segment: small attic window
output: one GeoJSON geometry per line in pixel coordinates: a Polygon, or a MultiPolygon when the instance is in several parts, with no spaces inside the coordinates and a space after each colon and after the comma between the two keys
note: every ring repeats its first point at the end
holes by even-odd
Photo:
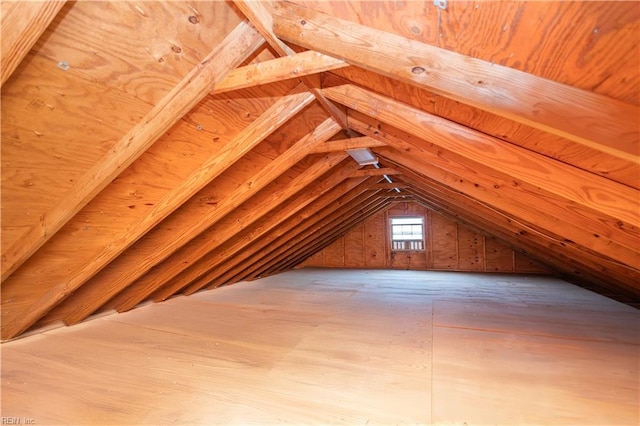
{"type": "Polygon", "coordinates": [[[403,216],[401,217],[394,217],[390,218],[391,249],[394,251],[423,251],[425,246],[424,241],[425,237],[424,232],[424,217],[415,217],[403,216]]]}

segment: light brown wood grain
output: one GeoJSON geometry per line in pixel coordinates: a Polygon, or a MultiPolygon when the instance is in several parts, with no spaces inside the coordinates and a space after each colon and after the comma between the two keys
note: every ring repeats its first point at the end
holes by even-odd
{"type": "Polygon", "coordinates": [[[405,82],[430,89],[437,93],[508,118],[558,135],[637,163],[640,146],[640,134],[637,124],[640,109],[636,106],[509,68],[404,38],[391,33],[386,33],[287,3],[279,3],[274,12],[274,31],[279,37],[307,48],[344,59],[350,63],[405,82]]]}
{"type": "Polygon", "coordinates": [[[402,101],[422,110],[427,112],[436,113],[437,102],[441,96],[436,95],[431,91],[422,87],[417,87],[396,79],[389,78],[381,74],[353,65],[348,67],[335,70],[325,75],[323,81],[323,87],[328,87],[341,84],[346,80],[355,84],[372,90],[378,93],[394,99],[402,101]]]}
{"type": "MultiPolygon", "coordinates": [[[[339,209],[335,209],[334,214],[325,217],[310,227],[297,226],[299,230],[292,235],[294,238],[279,242],[280,246],[255,263],[250,269],[239,275],[237,279],[252,279],[280,272],[291,268],[313,253],[335,240],[341,235],[366,218],[372,216],[386,206],[387,200],[378,196],[379,190],[369,190],[362,195],[362,203],[348,203],[339,209]]],[[[337,254],[340,262],[344,262],[344,247],[343,244],[337,254]]]]}
{"type": "MultiPolygon", "coordinates": [[[[225,2],[190,3],[170,1],[155,1],[142,3],[126,2],[91,2],[75,2],[68,12],[59,16],[52,31],[37,46],[38,54],[56,62],[63,61],[72,69],[105,86],[115,88],[154,105],[158,103],[201,62],[205,61],[213,48],[222,43],[226,36],[241,23],[242,17],[225,2]]],[[[243,55],[248,52],[246,48],[236,50],[236,54],[243,55]]]]}
{"type": "Polygon", "coordinates": [[[575,142],[508,119],[438,95],[435,99],[435,113],[440,116],[541,154],[615,181],[640,190],[640,182],[638,178],[638,165],[633,161],[624,160],[620,158],[575,142]]]}
{"type": "Polygon", "coordinates": [[[300,93],[296,88],[293,93],[283,97],[264,113],[260,118],[249,125],[212,157],[208,159],[153,206],[150,212],[141,218],[131,227],[124,230],[120,235],[105,246],[100,253],[68,276],[65,284],[55,284],[50,288],[46,288],[40,291],[41,296],[33,298],[34,306],[31,315],[17,319],[6,314],[3,324],[8,335],[13,335],[14,330],[22,328],[18,333],[31,325],[49,310],[101,269],[150,229],[166,217],[194,194],[226,169],[281,125],[313,101],[313,96],[306,92],[300,93]]]}
{"type": "MultiPolygon", "coordinates": [[[[481,202],[482,196],[475,196],[475,191],[483,191],[483,188],[493,188],[493,183],[482,184],[476,175],[472,180],[467,174],[468,168],[456,168],[453,163],[448,163],[442,167],[438,165],[438,155],[418,159],[415,155],[408,156],[404,142],[411,140],[412,136],[387,126],[353,113],[350,117],[352,127],[365,134],[381,138],[388,143],[394,138],[398,138],[393,144],[402,147],[398,150],[391,148],[377,148],[379,155],[403,171],[402,179],[412,184],[412,192],[418,191],[430,194],[427,198],[433,197],[433,186],[437,188],[439,203],[452,207],[450,212],[453,217],[467,217],[466,225],[475,225],[476,230],[489,230],[493,234],[508,242],[514,247],[536,253],[536,258],[541,259],[558,269],[569,273],[578,271],[590,280],[597,281],[605,287],[618,287],[628,298],[637,293],[637,268],[631,265],[624,265],[610,258],[605,258],[602,252],[590,250],[560,235],[539,226],[543,219],[533,213],[525,220],[532,204],[523,204],[517,217],[505,211],[522,201],[522,195],[512,195],[496,205],[497,197],[493,201],[481,202]],[[409,180],[409,175],[419,173],[421,178],[409,180]],[[425,175],[430,177],[427,181],[423,181],[425,175]],[[571,268],[567,269],[567,265],[575,265],[571,268]]],[[[559,220],[557,210],[551,210],[556,224],[559,220]]],[[[577,225],[573,223],[565,227],[577,225]]],[[[536,209],[541,207],[538,202],[536,209]]]]}
{"type": "MultiPolygon", "coordinates": [[[[416,196],[416,201],[422,204],[455,222],[463,224],[478,233],[500,239],[526,257],[533,258],[546,265],[548,269],[556,273],[567,274],[589,278],[580,280],[580,284],[602,294],[618,294],[614,298],[628,303],[636,298],[635,279],[637,273],[614,262],[603,262],[597,254],[585,252],[559,239],[553,239],[539,232],[534,225],[515,220],[494,208],[485,206],[435,182],[423,182],[424,178],[413,175],[409,171],[405,171],[405,179],[413,183],[413,191],[416,196]]],[[[454,260],[459,252],[459,247],[456,243],[451,252],[454,260]]]]}
{"type": "MultiPolygon", "coordinates": [[[[244,256],[237,262],[232,257],[230,267],[222,267],[202,277],[187,288],[187,294],[207,286],[211,288],[231,282],[236,282],[239,275],[256,270],[263,262],[273,260],[276,256],[269,255],[263,248],[268,247],[274,248],[279,247],[284,249],[293,245],[306,228],[315,227],[316,230],[330,222],[340,215],[338,208],[343,212],[347,209],[346,204],[349,200],[364,201],[369,198],[369,188],[371,183],[362,178],[358,179],[350,179],[321,197],[306,209],[303,217],[298,221],[285,222],[280,227],[261,239],[259,243],[251,244],[258,249],[248,252],[248,258],[244,256]]],[[[315,231],[304,234],[308,236],[315,231]]]]}
{"type": "MultiPolygon", "coordinates": [[[[21,226],[27,233],[28,227],[39,226],[40,216],[54,207],[59,200],[113,145],[127,130],[149,110],[151,106],[122,92],[92,82],[72,70],[64,72],[57,69],[55,62],[30,53],[27,65],[21,68],[21,77],[7,82],[2,88],[2,208],[3,226],[21,226]],[[94,143],[87,143],[87,135],[91,135],[94,143]]],[[[11,238],[3,232],[3,250],[11,246],[23,233],[11,238]]]]}
{"type": "Polygon", "coordinates": [[[318,424],[341,423],[452,423],[509,424],[516,418],[539,424],[558,422],[592,425],[605,423],[632,424],[637,420],[637,333],[627,325],[638,321],[637,311],[555,278],[409,271],[337,270],[308,268],[152,305],[126,314],[110,315],[71,329],[55,329],[3,344],[3,415],[33,418],[39,423],[128,424],[173,422],[194,424],[273,423],[318,424]],[[465,402],[461,407],[450,402],[457,398],[465,402]],[[189,405],[190,410],[176,409],[176,404],[189,405]]]}
{"type": "Polygon", "coordinates": [[[209,229],[203,237],[204,242],[185,247],[172,258],[166,262],[162,271],[154,271],[140,279],[145,286],[155,282],[154,288],[159,288],[163,284],[170,283],[155,293],[155,298],[167,298],[185,285],[191,280],[197,278],[202,272],[194,273],[193,267],[177,281],[183,282],[181,286],[171,280],[186,269],[189,263],[195,263],[225,242],[230,241],[246,227],[250,226],[269,212],[279,214],[280,205],[288,198],[301,191],[313,182],[332,169],[345,158],[346,154],[335,153],[327,155],[311,164],[304,172],[292,179],[271,187],[264,194],[260,194],[256,199],[251,201],[249,212],[234,217],[226,223],[222,223],[209,229]],[[186,282],[181,280],[186,277],[186,282]]]}
{"type": "MultiPolygon", "coordinates": [[[[273,31],[273,21],[269,3],[265,2],[249,0],[234,0],[234,4],[239,8],[251,23],[252,23],[278,55],[283,56],[291,56],[295,54],[293,50],[275,35],[273,31]]],[[[301,76],[301,80],[316,98],[325,111],[339,123],[343,129],[347,129],[346,121],[346,117],[343,111],[328,100],[324,96],[320,90],[320,85],[318,79],[307,76],[301,76]]]]}
{"type": "Polygon", "coordinates": [[[296,53],[274,34],[272,29],[273,23],[272,15],[267,7],[268,2],[255,1],[251,0],[234,0],[234,4],[239,8],[246,17],[256,28],[272,48],[281,56],[290,56],[296,53]]]}
{"type": "Polygon", "coordinates": [[[253,64],[238,68],[232,71],[219,83],[215,85],[213,92],[215,94],[231,91],[251,86],[255,86],[293,78],[299,78],[303,76],[327,71],[347,66],[344,61],[313,51],[305,51],[300,53],[264,62],[253,64]]]}
{"type": "MultiPolygon", "coordinates": [[[[343,230],[358,223],[354,218],[367,216],[377,206],[385,202],[380,200],[377,195],[378,191],[370,191],[374,180],[370,178],[338,199],[329,203],[322,213],[314,217],[307,219],[306,223],[297,224],[291,232],[274,242],[275,252],[260,255],[250,268],[237,275],[236,279],[256,278],[263,275],[268,275],[270,271],[286,264],[296,265],[311,254],[335,241],[343,230]]],[[[337,264],[344,264],[344,244],[340,244],[334,251],[324,254],[337,264]]]]}
{"type": "Polygon", "coordinates": [[[253,229],[247,229],[240,238],[228,247],[222,247],[202,258],[188,270],[180,274],[171,284],[177,288],[193,281],[183,292],[188,295],[200,290],[204,286],[239,265],[248,265],[247,259],[257,253],[264,252],[274,240],[289,232],[294,228],[296,223],[307,219],[322,210],[327,204],[343,195],[362,181],[357,179],[347,179],[349,172],[357,167],[348,160],[333,170],[331,174],[322,178],[308,191],[303,192],[278,210],[278,214],[270,213],[253,229]]]}
{"type": "MultiPolygon", "coordinates": [[[[96,198],[92,212],[86,212],[87,207],[78,214],[93,222],[99,221],[97,208],[107,211],[109,215],[120,217],[121,228],[94,237],[96,241],[93,256],[133,223],[141,218],[172,189],[180,184],[209,157],[215,157],[224,146],[233,141],[239,127],[245,127],[277,101],[277,97],[256,98],[250,90],[242,97],[222,95],[219,99],[209,98],[195,109],[168,134],[155,144],[138,162],[149,157],[149,161],[114,182],[96,198]],[[141,198],[127,204],[116,197],[122,191],[112,187],[116,184],[140,194],[141,198]],[[167,165],[161,181],[156,178],[162,169],[160,159],[167,165]],[[162,158],[150,157],[151,153],[160,154],[162,158]]],[[[274,159],[286,150],[296,138],[304,136],[305,128],[313,129],[326,119],[326,114],[318,107],[312,105],[280,128],[278,132],[271,135],[236,162],[233,166],[188,200],[177,210],[148,232],[97,274],[84,283],[82,287],[49,312],[40,322],[47,323],[59,321],[71,315],[81,303],[87,310],[92,298],[82,296],[100,289],[97,298],[102,300],[105,293],[112,293],[114,288],[127,285],[153,265],[153,260],[180,241],[191,235],[194,229],[192,224],[228,208],[223,205],[228,197],[234,198],[234,193],[250,189],[248,182],[274,159]]],[[[77,255],[65,261],[67,265],[83,263],[77,255]]],[[[276,92],[280,96],[287,91],[289,85],[278,85],[276,92]]],[[[60,276],[61,268],[48,272],[60,276]]],[[[53,239],[58,244],[61,235],[53,239]]],[[[87,258],[93,255],[86,253],[87,258]]]]}
{"type": "Polygon", "coordinates": [[[374,168],[360,169],[356,171],[351,174],[352,177],[367,176],[381,176],[388,175],[390,176],[400,174],[401,172],[391,167],[382,167],[380,168],[374,168]]]}
{"type": "Polygon", "coordinates": [[[395,33],[407,38],[431,44],[436,44],[440,35],[440,22],[442,18],[440,11],[432,2],[418,1],[399,2],[391,1],[345,1],[301,0],[293,0],[292,3],[349,21],[355,22],[379,30],[395,33]]]}
{"type": "Polygon", "coordinates": [[[637,105],[639,101],[640,77],[636,71],[640,66],[640,54],[634,47],[634,36],[640,28],[640,10],[631,3],[571,2],[553,2],[544,4],[537,2],[499,2],[474,5],[469,3],[452,3],[441,16],[437,46],[553,80],[637,105]],[[544,40],[532,35],[544,35],[544,40]]]}
{"type": "Polygon", "coordinates": [[[369,137],[357,137],[353,138],[330,141],[321,144],[314,149],[314,153],[319,153],[341,151],[363,148],[370,148],[378,146],[383,146],[384,142],[379,141],[369,137]]]}
{"type": "Polygon", "coordinates": [[[364,221],[355,225],[348,233],[344,235],[344,267],[356,267],[364,264],[364,254],[362,250],[362,236],[364,228],[364,221]]]}
{"type": "Polygon", "coordinates": [[[242,277],[241,279],[255,279],[280,273],[292,269],[312,253],[327,245],[330,242],[335,240],[338,234],[346,233],[360,222],[370,217],[383,210],[392,202],[386,197],[375,197],[375,199],[363,209],[350,215],[347,219],[337,226],[333,226],[335,232],[316,236],[314,244],[309,247],[309,251],[301,252],[299,246],[296,250],[296,255],[292,260],[284,259],[272,264],[268,264],[256,273],[250,274],[242,277]]]}
{"type": "Polygon", "coordinates": [[[164,99],[153,108],[111,148],[109,152],[84,175],[58,204],[45,214],[44,220],[22,237],[18,243],[3,249],[2,258],[2,275],[3,281],[53,235],[76,213],[115,178],[121,171],[133,162],[164,133],[205,96],[210,92],[212,86],[244,59],[236,54],[238,50],[243,51],[247,56],[263,43],[253,28],[243,23],[231,33],[225,41],[217,46],[202,63],[195,67],[164,99]]]}
{"type": "Polygon", "coordinates": [[[0,87],[5,83],[40,37],[46,30],[55,17],[65,4],[64,0],[29,2],[7,1],[2,3],[1,9],[2,13],[1,28],[1,61],[0,65],[1,73],[0,87]]]}
{"type": "MultiPolygon", "coordinates": [[[[549,201],[556,197],[558,201],[549,206],[548,214],[555,218],[562,210],[568,222],[578,225],[569,229],[549,223],[549,229],[589,248],[602,252],[629,265],[636,265],[639,236],[635,230],[638,226],[638,198],[635,190],[597,177],[580,170],[521,149],[451,122],[354,86],[341,86],[324,89],[325,95],[354,109],[370,115],[429,141],[444,150],[455,153],[454,158],[463,157],[475,163],[470,168],[484,171],[476,177],[470,175],[468,181],[478,183],[490,174],[496,176],[504,173],[502,183],[485,184],[489,187],[497,185],[494,189],[519,192],[531,184],[530,191],[539,194],[535,203],[542,210],[545,205],[540,196],[542,191],[548,194],[543,197],[549,201]],[[617,236],[606,242],[601,239],[601,235],[617,236]],[[372,112],[370,104],[377,104],[377,110],[372,112]],[[628,226],[619,227],[620,221],[628,226]],[[576,226],[584,226],[582,231],[576,226]],[[571,203],[571,209],[566,203],[571,203]]],[[[431,150],[436,158],[428,161],[441,162],[443,167],[455,167],[455,161],[446,160],[431,146],[409,151],[414,155],[425,149],[431,150]]],[[[477,196],[482,196],[486,202],[490,202],[495,193],[476,191],[477,196]]],[[[539,217],[536,221],[541,225],[544,218],[539,217]]],[[[469,169],[468,165],[461,165],[461,169],[469,169]]],[[[518,212],[519,217],[524,217],[525,212],[518,212]]]]}
{"type": "MultiPolygon", "coordinates": [[[[150,254],[138,260],[138,266],[135,273],[121,274],[116,279],[92,281],[90,285],[85,284],[73,297],[84,302],[78,303],[83,309],[76,309],[66,315],[64,321],[68,324],[74,324],[82,321],[124,288],[186,244],[193,238],[207,229],[264,188],[278,176],[309,153],[314,144],[320,143],[326,138],[330,137],[340,129],[331,118],[319,126],[311,133],[299,141],[279,157],[271,162],[259,171],[237,189],[232,196],[226,198],[223,202],[190,225],[188,232],[183,232],[150,254]]],[[[326,170],[309,170],[309,181],[292,184],[282,196],[273,199],[272,203],[277,204],[282,198],[286,198],[290,192],[294,192],[315,179],[318,175],[326,170]]],[[[201,256],[187,257],[181,251],[180,265],[193,262],[201,256]]],[[[240,229],[226,227],[222,230],[217,230],[217,234],[225,233],[229,237],[240,229]]],[[[172,277],[167,273],[173,269],[163,263],[163,281],[172,277]]],[[[265,210],[255,210],[255,215],[269,210],[267,203],[260,206],[265,210]]],[[[243,217],[243,223],[238,228],[245,226],[251,221],[248,217],[243,217]]],[[[204,246],[199,253],[203,253],[204,246]]],[[[219,236],[223,241],[225,237],[219,236]]]]}

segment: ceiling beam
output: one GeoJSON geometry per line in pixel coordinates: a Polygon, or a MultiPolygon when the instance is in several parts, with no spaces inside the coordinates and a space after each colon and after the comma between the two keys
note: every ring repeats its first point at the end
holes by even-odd
{"type": "MultiPolygon", "coordinates": [[[[128,228],[103,249],[99,254],[77,270],[69,272],[67,280],[61,283],[56,283],[47,289],[44,285],[40,292],[40,297],[36,296],[31,301],[27,314],[11,310],[2,320],[2,339],[11,338],[24,331],[55,306],[70,295],[153,227],[159,223],[187,200],[238,160],[284,123],[314,101],[314,97],[308,92],[299,92],[303,88],[299,84],[292,92],[282,97],[258,118],[237,134],[234,138],[211,157],[154,205],[150,212],[128,228]]],[[[3,315],[5,303],[15,303],[14,297],[8,297],[3,291],[3,315]]]]}
{"type": "MultiPolygon", "coordinates": [[[[235,5],[240,9],[245,16],[257,29],[267,42],[276,52],[279,56],[290,56],[295,55],[295,52],[278,38],[272,31],[273,21],[270,10],[266,7],[270,4],[270,0],[233,0],[235,5]]],[[[345,112],[324,97],[320,90],[320,83],[319,79],[308,76],[303,76],[300,79],[314,95],[320,104],[327,112],[331,116],[340,124],[342,128],[348,130],[345,112]]]]}
{"type": "Polygon", "coordinates": [[[282,253],[275,261],[268,262],[255,272],[246,275],[241,279],[254,279],[281,272],[291,269],[306,259],[329,245],[334,241],[347,233],[356,226],[384,209],[388,206],[389,202],[386,198],[373,195],[371,198],[362,204],[354,203],[349,206],[351,210],[336,222],[329,225],[324,229],[319,231],[308,240],[304,242],[300,242],[282,253]]]}
{"type": "MultiPolygon", "coordinates": [[[[382,190],[405,189],[409,187],[405,184],[400,182],[391,182],[393,183],[385,182],[380,182],[378,183],[372,187],[372,189],[381,190],[382,190]]],[[[396,195],[397,193],[396,191],[396,193],[391,195],[396,195]]]]}
{"type": "Polygon", "coordinates": [[[249,87],[290,79],[337,69],[348,65],[342,60],[313,51],[305,51],[300,53],[254,64],[250,64],[236,69],[232,71],[219,83],[215,85],[212,93],[217,94],[249,87]]]}
{"type": "Polygon", "coordinates": [[[336,191],[344,190],[340,183],[348,178],[349,173],[358,166],[349,161],[345,160],[331,170],[331,173],[326,173],[319,179],[307,186],[304,191],[299,191],[292,197],[284,203],[269,211],[265,211],[260,221],[246,227],[223,245],[220,245],[202,257],[157,291],[153,296],[156,301],[163,300],[189,286],[185,293],[190,294],[200,289],[190,285],[195,281],[200,281],[203,276],[220,275],[232,264],[239,263],[247,264],[247,260],[251,252],[268,251],[271,247],[274,232],[291,223],[299,221],[301,217],[307,217],[312,206],[317,204],[317,200],[325,198],[327,193],[335,195],[336,191]]]}
{"type": "Polygon", "coordinates": [[[0,28],[1,32],[1,45],[0,52],[1,56],[0,67],[1,78],[0,87],[5,83],[48,27],[65,4],[67,0],[56,0],[52,1],[2,1],[2,16],[0,28]]]}
{"type": "Polygon", "coordinates": [[[559,83],[517,70],[426,44],[331,16],[287,2],[278,2],[273,13],[273,31],[280,38],[304,47],[343,59],[352,64],[416,86],[426,88],[436,93],[510,119],[580,143],[590,147],[636,163],[640,163],[640,130],[638,125],[640,107],[588,91],[559,83]]]}
{"type": "MultiPolygon", "coordinates": [[[[566,229],[578,226],[577,222],[586,220],[585,216],[577,215],[568,220],[564,217],[567,213],[554,206],[547,206],[549,195],[531,194],[531,188],[524,188],[521,184],[517,187],[499,177],[478,173],[479,166],[468,164],[461,165],[441,149],[434,152],[412,149],[416,145],[426,146],[429,142],[416,140],[413,136],[370,119],[362,114],[354,113],[350,116],[350,125],[357,131],[381,138],[390,145],[386,148],[378,148],[378,154],[384,159],[401,165],[438,183],[446,195],[441,198],[449,203],[457,199],[459,215],[467,214],[471,211],[482,211],[482,215],[491,218],[490,223],[500,224],[519,241],[535,240],[550,254],[558,253],[557,260],[561,261],[568,256],[587,262],[591,268],[599,269],[615,278],[621,287],[634,288],[638,291],[637,280],[639,274],[638,267],[621,263],[604,254],[602,250],[589,249],[566,237],[566,229]]],[[[399,178],[404,181],[409,181],[406,171],[399,178]]]]}
{"type": "Polygon", "coordinates": [[[317,214],[301,222],[296,223],[294,228],[288,233],[279,238],[271,243],[271,250],[260,254],[259,258],[251,263],[245,264],[243,270],[245,274],[238,279],[244,279],[251,275],[259,276],[266,268],[280,261],[285,255],[284,253],[292,254],[296,253],[294,246],[300,249],[310,247],[309,243],[314,235],[322,234],[332,229],[338,223],[345,213],[352,210],[356,205],[359,212],[365,206],[369,200],[377,199],[377,191],[370,191],[371,185],[375,183],[374,179],[369,178],[348,193],[335,200],[330,200],[326,206],[317,214]]]}
{"type": "Polygon", "coordinates": [[[603,261],[578,250],[573,246],[561,244],[562,238],[551,239],[527,223],[513,218],[500,211],[448,187],[439,182],[406,169],[390,159],[394,157],[399,161],[407,160],[399,151],[387,150],[384,154],[386,160],[403,170],[403,179],[412,186],[411,192],[415,194],[419,203],[486,236],[494,237],[514,250],[529,256],[552,269],[566,274],[585,278],[603,288],[615,289],[618,295],[628,298],[634,294],[638,297],[638,289],[634,289],[615,278],[619,273],[619,265],[608,262],[603,269],[603,261]]]}
{"type": "MultiPolygon", "coordinates": [[[[418,137],[421,141],[403,141],[407,153],[445,167],[467,169],[468,180],[478,185],[470,190],[487,202],[496,202],[511,193],[513,197],[528,197],[538,210],[516,208],[510,211],[517,217],[531,217],[534,223],[545,223],[547,228],[585,247],[600,252],[629,265],[639,264],[637,248],[640,243],[640,203],[636,190],[514,145],[351,84],[322,89],[326,96],[353,109],[418,137]],[[559,218],[572,226],[558,225],[559,218]],[[482,182],[488,186],[481,190],[482,182]],[[376,110],[372,110],[371,105],[377,105],[376,110]]],[[[369,134],[370,128],[360,133],[369,134]]]]}
{"type": "Polygon", "coordinates": [[[352,173],[350,177],[373,176],[381,176],[388,175],[388,176],[401,174],[401,171],[392,167],[384,167],[380,168],[376,168],[360,169],[352,173]]]}
{"type": "MultiPolygon", "coordinates": [[[[137,290],[130,297],[130,303],[138,303],[167,282],[195,263],[203,256],[218,246],[236,235],[246,227],[250,225],[291,195],[315,180],[338,162],[344,159],[344,155],[337,154],[320,161],[286,186],[266,194],[257,193],[267,185],[263,185],[245,198],[253,207],[249,212],[239,216],[234,213],[241,203],[223,203],[213,210],[224,210],[216,214],[205,230],[199,230],[197,239],[192,239],[190,243],[184,245],[170,256],[166,256],[157,268],[146,267],[140,272],[136,272],[134,279],[126,280],[126,285],[119,288],[102,298],[101,303],[94,306],[95,311],[116,294],[131,285],[137,290]],[[261,202],[254,203],[250,196],[256,196],[261,202]]],[[[64,321],[69,324],[77,323],[89,314],[85,311],[82,315],[69,315],[64,321]]],[[[302,145],[307,138],[303,138],[303,142],[297,142],[302,145]]]]}
{"type": "MultiPolygon", "coordinates": [[[[110,299],[158,264],[162,262],[182,247],[260,191],[284,172],[308,155],[314,146],[327,140],[341,129],[334,120],[329,118],[244,182],[229,196],[220,201],[214,209],[209,209],[207,213],[193,220],[178,233],[173,233],[162,240],[155,238],[149,241],[141,240],[127,257],[122,256],[114,261],[111,268],[86,283],[72,295],[69,302],[77,308],[65,314],[64,323],[74,324],[83,320],[97,310],[110,299]]],[[[187,259],[181,256],[178,263],[182,267],[187,259]]],[[[228,228],[223,232],[230,232],[228,228]]]]}
{"type": "Polygon", "coordinates": [[[320,153],[351,150],[354,149],[371,148],[381,146],[385,146],[385,143],[370,137],[366,136],[364,137],[358,137],[340,140],[328,141],[317,146],[314,151],[316,153],[320,153]]]}
{"type": "Polygon", "coordinates": [[[368,197],[370,193],[368,189],[370,185],[366,178],[352,179],[345,182],[341,187],[322,196],[311,205],[305,209],[303,215],[295,220],[285,222],[278,228],[260,240],[255,246],[269,247],[269,250],[251,250],[246,258],[239,262],[231,261],[224,264],[219,268],[219,272],[210,273],[193,282],[187,290],[192,293],[203,287],[212,288],[224,283],[228,284],[244,271],[257,269],[260,261],[266,257],[273,259],[276,255],[271,256],[274,250],[289,242],[294,241],[299,238],[300,233],[313,227],[320,221],[325,220],[331,215],[339,215],[340,210],[356,197],[368,197]]]}
{"type": "Polygon", "coordinates": [[[324,190],[318,186],[311,189],[317,193],[311,202],[305,202],[307,197],[306,191],[298,197],[305,203],[304,207],[289,215],[283,220],[279,220],[278,215],[271,215],[270,220],[278,220],[277,225],[270,228],[268,232],[258,236],[235,254],[227,256],[222,252],[216,254],[218,261],[215,268],[210,268],[191,282],[184,290],[183,294],[190,295],[221,277],[228,279],[234,276],[241,270],[252,264],[251,259],[267,251],[284,235],[291,233],[296,225],[321,212],[331,201],[335,200],[356,187],[363,182],[365,178],[353,179],[348,178],[349,172],[356,166],[350,161],[346,161],[341,170],[332,173],[324,179],[326,183],[322,184],[324,190]],[[335,184],[340,179],[339,183],[335,184]]]}
{"type": "Polygon", "coordinates": [[[93,198],[139,157],[160,137],[176,123],[211,91],[215,84],[263,44],[263,39],[253,27],[243,21],[201,62],[197,65],[155,106],[112,147],[106,155],[87,171],[50,211],[43,213],[39,224],[32,227],[13,244],[2,251],[2,282],[8,277],[93,198]]]}
{"type": "Polygon", "coordinates": [[[183,287],[175,289],[176,281],[170,281],[179,274],[225,242],[232,238],[236,238],[241,230],[251,225],[274,209],[278,207],[290,197],[303,190],[346,158],[346,154],[334,153],[325,156],[317,161],[286,185],[280,185],[278,189],[267,191],[256,199],[251,201],[250,215],[245,214],[240,217],[235,216],[228,224],[221,224],[210,229],[199,244],[188,247],[175,255],[161,271],[162,275],[152,273],[142,278],[142,282],[156,281],[156,289],[161,288],[153,295],[156,301],[161,293],[164,300],[183,287]],[[170,285],[162,287],[168,281],[170,285]]]}

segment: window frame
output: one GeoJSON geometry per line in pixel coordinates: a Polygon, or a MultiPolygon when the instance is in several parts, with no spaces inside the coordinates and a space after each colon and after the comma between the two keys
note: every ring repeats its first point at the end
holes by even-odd
{"type": "MultiPolygon", "coordinates": [[[[388,219],[388,226],[390,247],[390,251],[395,252],[422,252],[426,251],[426,242],[425,217],[422,215],[390,215],[388,219]],[[402,239],[394,239],[394,226],[402,226],[403,224],[396,224],[393,223],[394,219],[419,219],[421,224],[404,224],[405,225],[413,226],[420,225],[421,229],[421,239],[414,238],[402,239]],[[400,242],[405,248],[397,248],[400,242]],[[416,247],[418,242],[420,247],[416,247]]],[[[417,235],[416,233],[411,235],[417,235]]]]}

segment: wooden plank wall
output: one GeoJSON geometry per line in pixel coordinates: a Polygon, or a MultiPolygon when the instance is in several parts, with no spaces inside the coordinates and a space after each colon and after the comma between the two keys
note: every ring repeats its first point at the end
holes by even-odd
{"type": "Polygon", "coordinates": [[[300,265],[301,267],[362,268],[378,268],[424,270],[437,270],[516,273],[551,273],[548,269],[522,254],[513,250],[495,239],[477,233],[466,227],[416,203],[410,202],[401,202],[359,224],[324,249],[316,253],[300,265]],[[421,215],[425,220],[425,242],[426,250],[421,252],[395,252],[390,250],[388,226],[390,216],[421,215]]]}

